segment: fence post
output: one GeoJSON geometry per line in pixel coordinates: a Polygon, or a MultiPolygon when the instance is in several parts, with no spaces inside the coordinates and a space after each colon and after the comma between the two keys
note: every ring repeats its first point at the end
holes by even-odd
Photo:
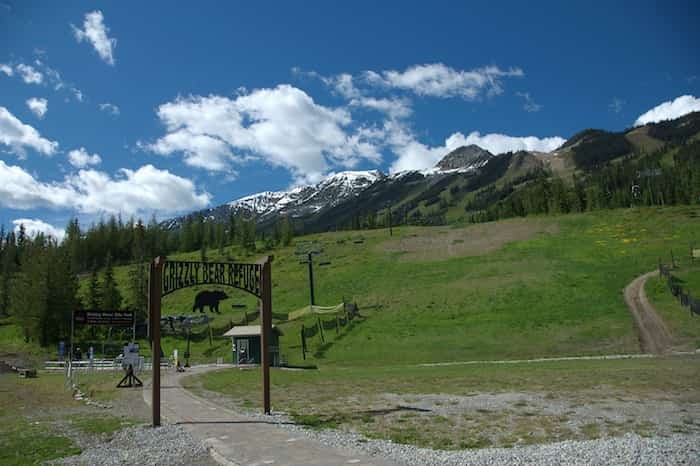
{"type": "Polygon", "coordinates": [[[321,340],[321,341],[325,343],[325,338],[323,330],[323,326],[322,324],[320,314],[317,319],[317,322],[320,334],[321,340]]]}

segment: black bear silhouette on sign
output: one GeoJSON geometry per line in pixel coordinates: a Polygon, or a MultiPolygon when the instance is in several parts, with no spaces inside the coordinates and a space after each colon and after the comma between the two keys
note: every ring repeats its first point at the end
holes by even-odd
{"type": "Polygon", "coordinates": [[[199,309],[200,313],[204,313],[204,307],[208,306],[211,312],[221,313],[218,308],[220,301],[228,298],[228,296],[225,292],[221,291],[201,291],[196,295],[192,311],[193,312],[197,309],[199,309]]]}

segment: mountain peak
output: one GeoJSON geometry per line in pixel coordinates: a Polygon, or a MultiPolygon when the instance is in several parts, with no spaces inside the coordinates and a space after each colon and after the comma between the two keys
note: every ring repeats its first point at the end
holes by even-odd
{"type": "Polygon", "coordinates": [[[476,145],[472,144],[467,146],[462,146],[452,151],[445,156],[437,163],[436,167],[443,171],[448,170],[453,170],[463,168],[477,168],[487,162],[493,155],[488,151],[476,145]]]}

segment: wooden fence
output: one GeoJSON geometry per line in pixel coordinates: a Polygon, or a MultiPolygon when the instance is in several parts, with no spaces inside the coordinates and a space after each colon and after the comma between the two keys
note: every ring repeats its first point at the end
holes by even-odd
{"type": "Polygon", "coordinates": [[[684,290],[676,277],[672,275],[669,268],[660,262],[659,267],[659,273],[661,277],[666,278],[668,287],[672,295],[678,298],[681,305],[689,308],[689,310],[691,315],[695,314],[700,315],[700,301],[692,296],[689,291],[684,290]]]}

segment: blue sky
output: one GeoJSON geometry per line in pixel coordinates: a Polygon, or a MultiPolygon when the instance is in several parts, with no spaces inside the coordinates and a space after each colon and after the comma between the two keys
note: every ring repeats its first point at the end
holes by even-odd
{"type": "Polygon", "coordinates": [[[259,191],[285,189],[295,184],[316,182],[329,173],[347,170],[381,169],[386,172],[430,167],[450,150],[474,142],[496,153],[517,149],[550,151],[578,130],[591,127],[618,131],[638,123],[673,117],[700,108],[700,70],[697,2],[540,2],[536,4],[493,2],[344,2],[51,2],[0,0],[0,222],[8,227],[19,220],[45,231],[62,230],[69,217],[76,215],[86,224],[112,213],[161,218],[225,202],[259,191]]]}

